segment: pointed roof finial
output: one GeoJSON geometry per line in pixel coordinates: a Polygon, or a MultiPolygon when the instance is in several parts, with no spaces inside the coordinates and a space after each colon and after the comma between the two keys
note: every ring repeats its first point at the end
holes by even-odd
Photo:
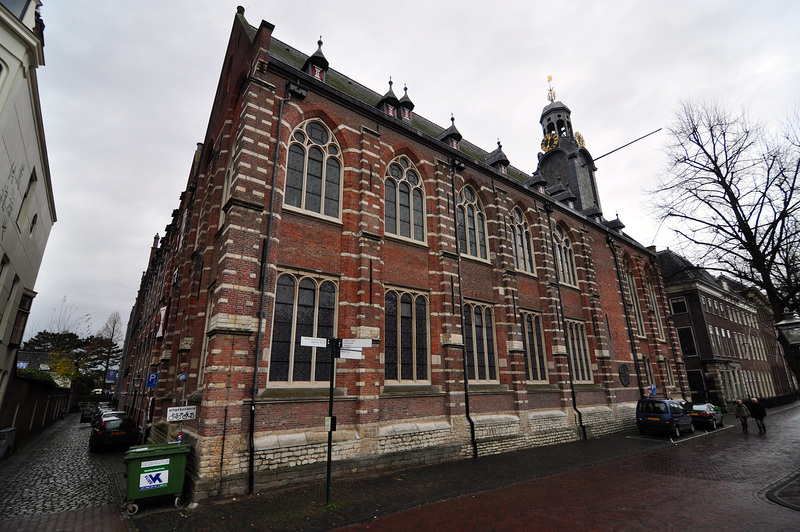
{"type": "Polygon", "coordinates": [[[319,48],[320,46],[320,49],[323,43],[322,39],[322,35],[321,34],[317,43],[319,48]]]}
{"type": "Polygon", "coordinates": [[[547,99],[552,103],[556,101],[556,94],[551,84],[552,78],[552,76],[548,75],[547,79],[548,83],[548,86],[547,99]]]}
{"type": "Polygon", "coordinates": [[[454,127],[454,119],[455,121],[453,113],[451,113],[451,126],[454,127]]]}
{"type": "Polygon", "coordinates": [[[498,137],[497,142],[498,149],[502,149],[502,146],[499,138],[498,137]]]}

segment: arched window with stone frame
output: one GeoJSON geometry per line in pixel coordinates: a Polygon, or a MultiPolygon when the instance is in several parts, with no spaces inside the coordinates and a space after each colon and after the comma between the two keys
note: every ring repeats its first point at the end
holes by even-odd
{"type": "Polygon", "coordinates": [[[386,382],[402,384],[417,384],[430,382],[430,361],[428,304],[426,296],[402,290],[387,289],[385,297],[384,372],[386,382]]]}
{"type": "Polygon", "coordinates": [[[385,180],[385,233],[425,243],[425,197],[422,180],[419,172],[407,156],[399,156],[388,165],[385,180]]]}
{"type": "Polygon", "coordinates": [[[652,271],[648,268],[645,273],[645,281],[649,303],[651,308],[653,311],[653,316],[655,320],[658,337],[661,341],[665,338],[663,325],[660,313],[660,306],[656,291],[656,282],[652,271]]]}
{"type": "Polygon", "coordinates": [[[284,383],[288,385],[315,386],[329,383],[330,373],[330,349],[301,346],[301,337],[333,338],[336,330],[337,286],[333,280],[291,273],[283,273],[278,278],[276,287],[269,370],[269,381],[274,384],[284,383]]]}
{"type": "Polygon", "coordinates": [[[470,186],[464,186],[459,195],[457,209],[457,221],[460,253],[486,260],[488,259],[488,251],[486,224],[486,218],[476,193],[470,186]]]}
{"type": "Polygon", "coordinates": [[[535,265],[533,249],[533,242],[528,222],[520,208],[516,207],[512,211],[511,242],[513,253],[515,268],[520,271],[535,274],[535,265]]]}
{"type": "Polygon", "coordinates": [[[578,281],[573,246],[566,230],[560,225],[556,225],[554,233],[556,267],[558,271],[559,281],[562,283],[573,286],[577,286],[578,281]]]}
{"type": "Polygon", "coordinates": [[[286,182],[284,196],[284,205],[329,217],[339,219],[340,215],[342,170],[341,150],[332,132],[320,120],[312,119],[299,125],[290,135],[286,172],[286,182]]]}
{"type": "Polygon", "coordinates": [[[581,322],[573,320],[565,320],[565,338],[568,357],[572,366],[573,378],[576,383],[592,383],[593,381],[591,364],[585,324],[581,322]]]}
{"type": "Polygon", "coordinates": [[[464,327],[464,342],[467,355],[467,373],[470,381],[483,382],[498,382],[496,351],[493,313],[491,309],[483,305],[468,303],[462,308],[464,327]]]}
{"type": "Polygon", "coordinates": [[[625,266],[625,275],[629,291],[630,299],[630,304],[632,305],[637,335],[641,337],[645,335],[644,317],[643,316],[641,304],[639,298],[633,265],[630,259],[626,258],[624,266],[625,266]]]}
{"type": "Polygon", "coordinates": [[[524,311],[520,315],[525,363],[526,380],[530,382],[536,382],[543,383],[548,381],[545,346],[544,340],[542,316],[540,314],[524,311]]]}

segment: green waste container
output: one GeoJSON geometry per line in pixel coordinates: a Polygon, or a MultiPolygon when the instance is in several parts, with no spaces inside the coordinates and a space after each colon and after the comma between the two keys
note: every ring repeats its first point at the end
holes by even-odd
{"type": "Polygon", "coordinates": [[[134,515],[138,510],[138,506],[134,501],[145,498],[174,495],[176,509],[180,503],[180,497],[183,490],[186,462],[187,456],[191,448],[191,444],[183,444],[175,443],[154,444],[131,447],[125,454],[127,484],[126,505],[128,515],[134,515]]]}

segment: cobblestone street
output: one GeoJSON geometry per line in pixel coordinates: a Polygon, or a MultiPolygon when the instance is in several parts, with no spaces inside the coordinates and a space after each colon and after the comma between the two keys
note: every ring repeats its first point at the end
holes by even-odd
{"type": "Polygon", "coordinates": [[[119,471],[124,452],[89,453],[88,444],[90,427],[88,423],[78,424],[78,414],[70,414],[63,420],[56,423],[33,441],[21,446],[19,451],[0,463],[0,528],[4,530],[24,530],[25,523],[29,523],[36,528],[42,521],[42,517],[62,512],[90,509],[96,514],[98,508],[105,508],[111,518],[116,512],[116,526],[123,526],[118,530],[128,530],[122,523],[118,509],[122,498],[115,470],[119,471]]]}

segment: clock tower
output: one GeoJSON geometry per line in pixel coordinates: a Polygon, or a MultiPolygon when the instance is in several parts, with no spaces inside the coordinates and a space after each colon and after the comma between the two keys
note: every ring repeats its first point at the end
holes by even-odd
{"type": "Polygon", "coordinates": [[[586,148],[582,135],[574,131],[571,120],[571,111],[566,105],[556,99],[554,90],[549,86],[548,95],[549,102],[543,109],[540,120],[543,136],[540,148],[544,151],[539,154],[539,163],[536,173],[540,179],[546,181],[546,188],[565,185],[575,197],[574,204],[575,209],[589,216],[601,218],[602,212],[594,173],[596,169],[592,157],[586,148]]]}

